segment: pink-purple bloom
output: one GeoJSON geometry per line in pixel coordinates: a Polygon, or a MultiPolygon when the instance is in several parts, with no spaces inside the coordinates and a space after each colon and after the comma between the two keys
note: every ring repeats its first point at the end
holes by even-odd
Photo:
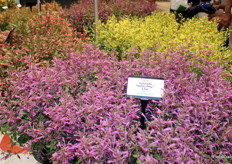
{"type": "Polygon", "coordinates": [[[1,124],[9,123],[9,131],[18,131],[19,137],[27,136],[27,143],[36,143],[42,148],[46,148],[52,152],[51,159],[54,163],[60,163],[65,164],[75,160],[84,163],[134,163],[138,162],[145,163],[213,163],[225,163],[229,160],[225,158],[212,158],[219,156],[231,156],[231,110],[232,106],[231,99],[232,93],[231,82],[227,77],[228,73],[224,71],[222,66],[216,62],[211,62],[205,59],[195,57],[189,58],[185,49],[178,52],[155,53],[151,50],[144,52],[139,59],[134,57],[131,52],[127,60],[118,61],[114,53],[106,53],[91,45],[85,45],[80,53],[72,53],[64,60],[58,58],[54,59],[51,67],[42,68],[29,64],[27,70],[15,72],[8,81],[11,85],[8,90],[0,99],[1,106],[0,115],[1,124]],[[160,101],[150,100],[147,109],[149,117],[146,121],[147,129],[143,130],[139,128],[140,104],[139,99],[126,98],[126,91],[127,79],[129,75],[138,76],[161,77],[165,79],[164,99],[160,101]]]}

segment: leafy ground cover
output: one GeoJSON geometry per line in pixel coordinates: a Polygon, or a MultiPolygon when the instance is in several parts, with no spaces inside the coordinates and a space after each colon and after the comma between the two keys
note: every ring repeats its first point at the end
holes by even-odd
{"type": "MultiPolygon", "coordinates": [[[[181,24],[177,23],[173,15],[148,12],[145,18],[129,16],[114,16],[100,25],[100,33],[97,44],[91,43],[91,37],[81,36],[71,20],[64,19],[64,9],[60,13],[60,8],[55,3],[48,7],[39,15],[28,10],[10,10],[0,15],[7,23],[1,23],[0,43],[1,61],[1,77],[5,86],[0,95],[0,131],[9,133],[15,143],[31,148],[36,158],[51,163],[59,164],[80,163],[230,163],[232,154],[231,149],[231,126],[232,92],[230,67],[231,59],[231,54],[224,45],[227,33],[225,31],[217,32],[215,22],[211,23],[204,19],[195,19],[186,21],[181,24]],[[161,77],[165,79],[165,90],[163,100],[159,101],[149,101],[146,116],[147,129],[143,130],[139,128],[140,106],[139,100],[126,97],[127,78],[131,75],[138,76],[161,77]],[[9,43],[4,43],[5,39],[9,32],[15,26],[14,34],[9,43]],[[21,12],[25,17],[17,17],[21,12]],[[10,15],[15,14],[15,19],[10,15]]],[[[70,15],[74,15],[74,8],[79,8],[83,15],[83,3],[74,5],[70,10],[70,15]]],[[[83,23],[87,20],[92,21],[92,16],[87,14],[83,23]]],[[[108,7],[117,2],[122,5],[122,1],[115,1],[111,5],[108,1],[108,7]]],[[[107,8],[107,1],[103,2],[107,8]]]]}
{"type": "Polygon", "coordinates": [[[133,51],[128,60],[118,62],[114,53],[108,54],[91,45],[85,45],[81,53],[71,53],[66,60],[55,59],[51,67],[42,68],[29,64],[27,70],[14,73],[13,77],[8,79],[11,84],[6,96],[0,98],[1,105],[0,116],[1,123],[8,127],[10,132],[16,133],[19,138],[14,138],[21,144],[28,143],[35,145],[34,149],[37,153],[48,152],[47,156],[51,158],[54,163],[67,163],[71,162],[90,163],[144,163],[148,162],[159,163],[167,162],[172,163],[213,163],[224,163],[228,162],[227,156],[231,156],[231,125],[230,121],[232,104],[230,99],[232,94],[231,82],[226,79],[223,69],[215,62],[211,62],[206,59],[200,59],[203,64],[196,64],[188,58],[188,51],[183,49],[177,52],[170,52],[158,54],[154,57],[155,50],[145,51],[140,59],[133,58],[133,51]],[[151,121],[147,121],[148,126],[146,130],[139,129],[139,120],[140,112],[139,101],[125,97],[127,78],[130,75],[140,76],[161,77],[165,79],[165,95],[162,101],[151,101],[147,110],[151,121]],[[223,158],[213,158],[219,156],[223,158]]]}

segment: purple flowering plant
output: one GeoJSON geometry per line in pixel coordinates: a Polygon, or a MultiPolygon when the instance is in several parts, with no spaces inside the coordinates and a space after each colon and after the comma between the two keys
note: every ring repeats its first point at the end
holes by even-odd
{"type": "Polygon", "coordinates": [[[15,72],[8,80],[10,85],[7,91],[1,94],[0,101],[0,109],[1,131],[7,130],[13,138],[22,145],[31,147],[35,155],[40,153],[40,158],[56,164],[67,164],[75,162],[82,163],[208,163],[228,163],[230,159],[226,158],[214,158],[232,156],[231,147],[231,111],[232,105],[231,100],[232,92],[231,83],[228,79],[229,74],[225,72],[220,64],[202,58],[194,57],[189,59],[187,50],[181,50],[177,52],[172,51],[161,53],[151,49],[143,52],[139,59],[134,57],[136,52],[128,52],[128,59],[119,61],[113,52],[104,52],[92,45],[84,45],[81,52],[69,54],[66,59],[54,58],[52,66],[43,69],[33,64],[28,64],[28,70],[15,72]],[[146,112],[146,119],[147,129],[143,130],[139,128],[140,106],[140,100],[126,97],[127,78],[131,75],[138,76],[161,77],[165,79],[164,97],[161,101],[150,100],[146,112]]]}

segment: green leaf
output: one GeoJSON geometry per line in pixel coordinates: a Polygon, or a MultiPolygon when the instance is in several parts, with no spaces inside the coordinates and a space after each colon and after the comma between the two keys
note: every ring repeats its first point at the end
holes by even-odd
{"type": "Polygon", "coordinates": [[[65,86],[64,89],[65,91],[69,92],[70,90],[68,86],[65,86]]]}
{"type": "Polygon", "coordinates": [[[25,134],[24,134],[19,137],[18,138],[18,143],[21,145],[25,144],[27,142],[31,139],[33,139],[31,137],[25,134]]]}
{"type": "Polygon", "coordinates": [[[138,152],[134,152],[132,156],[137,159],[139,156],[138,152]]]}
{"type": "Polygon", "coordinates": [[[203,158],[204,157],[208,159],[211,159],[212,157],[211,156],[207,154],[203,154],[203,158]]]}

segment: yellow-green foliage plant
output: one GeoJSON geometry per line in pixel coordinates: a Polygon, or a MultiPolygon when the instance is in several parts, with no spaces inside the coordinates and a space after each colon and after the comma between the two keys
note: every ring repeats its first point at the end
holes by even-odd
{"type": "Polygon", "coordinates": [[[201,55],[202,57],[206,57],[212,60],[226,59],[228,61],[232,61],[230,52],[226,46],[224,46],[228,36],[228,32],[224,30],[218,31],[217,24],[217,22],[208,21],[207,17],[200,18],[202,19],[197,18],[189,19],[184,22],[183,23],[180,27],[177,34],[174,38],[173,43],[175,43],[175,45],[180,45],[185,47],[192,51],[197,55],[201,55]],[[212,52],[209,56],[208,53],[204,53],[205,49],[213,51],[212,52]]]}
{"type": "Polygon", "coordinates": [[[159,50],[165,49],[165,45],[167,40],[171,40],[173,35],[178,31],[179,26],[175,19],[174,15],[168,14],[155,13],[145,18],[128,17],[126,16],[118,21],[116,17],[112,17],[105,23],[99,23],[98,28],[98,34],[97,41],[104,49],[109,50],[116,49],[120,52],[124,52],[128,50],[133,47],[135,47],[142,51],[146,48],[153,47],[154,43],[160,45],[159,50]]]}
{"type": "Polygon", "coordinates": [[[217,22],[212,22],[208,21],[206,17],[199,19],[196,18],[178,23],[175,18],[174,14],[168,13],[154,12],[153,14],[144,18],[126,17],[123,18],[118,21],[115,17],[111,17],[106,23],[99,23],[97,27],[98,27],[97,43],[101,44],[101,48],[107,50],[111,50],[116,49],[119,54],[126,58],[124,52],[132,48],[136,48],[140,52],[147,48],[150,48],[157,44],[157,51],[161,51],[163,52],[171,49],[175,51],[181,48],[189,49],[193,55],[199,55],[204,56],[212,60],[226,59],[229,63],[231,60],[231,54],[228,50],[224,45],[228,35],[227,31],[217,31],[217,22]],[[204,53],[205,49],[210,50],[212,53],[204,53]]]}

